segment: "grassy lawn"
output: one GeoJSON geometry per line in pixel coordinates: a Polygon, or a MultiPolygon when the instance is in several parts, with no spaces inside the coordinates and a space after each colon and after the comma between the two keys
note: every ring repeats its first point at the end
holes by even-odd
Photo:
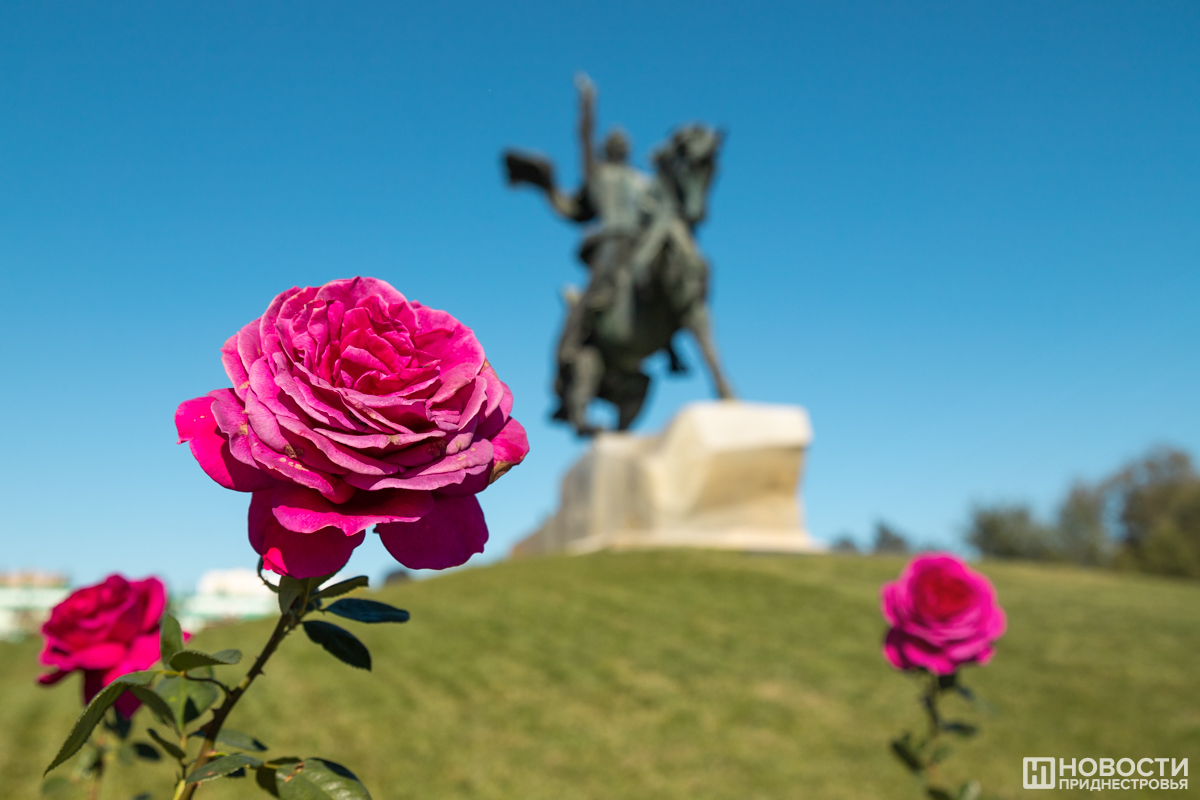
{"type": "MultiPolygon", "coordinates": [[[[918,787],[887,751],[890,737],[921,724],[914,682],[889,668],[878,650],[884,627],[878,608],[878,586],[900,572],[902,559],[833,556],[775,557],[696,551],[665,551],[552,558],[500,564],[391,588],[376,596],[413,612],[404,626],[368,626],[347,622],[374,654],[374,673],[353,671],[299,635],[290,637],[229,723],[264,740],[276,755],[324,756],[355,769],[376,798],[555,800],[630,798],[751,800],[773,798],[920,798],[918,787]]],[[[994,797],[1020,798],[1022,756],[1190,756],[1192,769],[1200,764],[1200,584],[1062,567],[991,563],[984,565],[1009,615],[1009,630],[991,667],[966,670],[965,680],[996,708],[983,715],[963,706],[961,717],[981,723],[983,734],[957,749],[945,769],[950,778],[978,777],[994,797]]],[[[36,797],[41,775],[80,709],[76,679],[50,689],[35,687],[37,640],[0,646],[0,797],[36,797]]],[[[142,789],[169,799],[169,768],[151,765],[113,771],[102,797],[127,800],[142,789]]],[[[236,647],[255,654],[272,626],[265,621],[208,631],[194,641],[202,650],[236,647]]],[[[266,797],[249,781],[227,780],[205,786],[201,798],[266,797]]]]}

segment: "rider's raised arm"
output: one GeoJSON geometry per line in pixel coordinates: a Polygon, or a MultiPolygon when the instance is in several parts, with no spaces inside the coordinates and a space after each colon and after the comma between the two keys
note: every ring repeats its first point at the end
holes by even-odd
{"type": "Polygon", "coordinates": [[[580,139],[583,175],[585,183],[591,179],[595,167],[593,149],[594,121],[595,87],[588,76],[584,73],[579,73],[576,77],[575,81],[580,100],[579,128],[578,132],[580,139]]]}
{"type": "Polygon", "coordinates": [[[569,220],[577,222],[587,222],[595,217],[595,213],[587,197],[585,189],[581,189],[573,195],[566,195],[556,189],[548,193],[548,199],[553,209],[561,216],[569,220]]]}
{"type": "Polygon", "coordinates": [[[552,208],[559,215],[574,222],[586,222],[594,218],[596,213],[589,199],[587,188],[593,177],[595,166],[592,142],[594,122],[594,109],[595,87],[585,74],[581,73],[575,79],[580,98],[579,134],[582,150],[583,184],[573,195],[566,195],[558,189],[555,180],[553,164],[546,158],[534,154],[511,150],[505,151],[504,160],[509,185],[531,184],[544,192],[552,208]]]}

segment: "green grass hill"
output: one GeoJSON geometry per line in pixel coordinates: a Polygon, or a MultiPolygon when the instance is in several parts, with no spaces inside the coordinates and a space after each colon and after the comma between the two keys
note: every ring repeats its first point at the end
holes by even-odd
{"type": "MultiPolygon", "coordinates": [[[[879,585],[899,574],[902,559],[828,556],[782,557],[695,551],[664,551],[551,558],[505,563],[366,593],[412,611],[410,624],[369,626],[348,622],[375,657],[373,674],[343,666],[300,634],[290,637],[230,721],[230,726],[259,736],[276,755],[324,756],[356,770],[377,799],[478,800],[744,800],[792,798],[920,798],[919,788],[888,752],[889,738],[922,724],[914,681],[890,668],[880,654],[879,585]]],[[[962,704],[953,712],[982,726],[982,734],[959,747],[944,770],[949,778],[977,777],[993,797],[1022,798],[1022,756],[1190,757],[1191,770],[1200,767],[1200,584],[1066,567],[984,563],[1010,619],[992,666],[965,670],[965,680],[995,708],[981,713],[962,704]]],[[[37,797],[41,775],[80,709],[76,678],[50,689],[35,687],[37,640],[0,646],[0,797],[37,797]]],[[[163,764],[115,769],[104,787],[104,800],[127,800],[143,789],[169,799],[169,768],[163,764]]],[[[193,641],[201,649],[237,648],[256,654],[272,624],[266,621],[208,630],[193,641]]],[[[266,797],[247,779],[207,784],[201,798],[266,797]]]]}

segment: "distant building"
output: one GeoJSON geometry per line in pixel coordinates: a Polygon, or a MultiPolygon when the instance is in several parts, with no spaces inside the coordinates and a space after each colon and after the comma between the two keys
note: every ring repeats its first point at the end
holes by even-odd
{"type": "MultiPolygon", "coordinates": [[[[203,574],[198,584],[196,593],[181,598],[174,609],[184,630],[194,632],[213,625],[275,615],[278,610],[276,595],[262,583],[255,571],[241,568],[212,570],[203,574]]],[[[36,570],[0,572],[0,640],[17,641],[29,635],[38,633],[53,607],[67,597],[71,590],[66,575],[36,570]]]]}
{"type": "Polygon", "coordinates": [[[262,618],[278,613],[277,596],[265,586],[255,571],[241,568],[210,570],[201,576],[196,593],[181,599],[177,609],[182,629],[192,632],[214,625],[246,619],[262,618]]]}
{"type": "Polygon", "coordinates": [[[64,574],[34,570],[0,572],[0,640],[17,641],[30,634],[37,633],[41,625],[48,617],[51,609],[69,595],[68,580],[64,574]]]}

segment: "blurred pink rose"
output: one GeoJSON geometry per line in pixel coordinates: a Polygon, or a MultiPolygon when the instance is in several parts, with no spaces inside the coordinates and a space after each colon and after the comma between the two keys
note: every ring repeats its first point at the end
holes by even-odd
{"type": "Polygon", "coordinates": [[[972,570],[961,559],[949,554],[929,554],[914,558],[895,582],[885,584],[882,589],[882,611],[891,628],[885,639],[884,652],[888,660],[899,669],[924,668],[938,675],[953,674],[961,664],[972,663],[986,664],[993,655],[992,643],[1004,633],[1006,625],[1005,614],[997,602],[994,589],[986,577],[972,570]]]}
{"type": "Polygon", "coordinates": [[[234,386],[182,403],[176,413],[177,430],[205,472],[223,487],[253,493],[249,513],[250,542],[270,570],[300,578],[333,573],[342,567],[373,524],[390,554],[407,567],[440,569],[458,565],[482,550],[489,534],[475,495],[525,457],[528,447],[525,431],[510,415],[513,395],[492,369],[472,331],[449,314],[410,301],[384,281],[362,277],[288,291],[276,296],[264,314],[230,338],[222,349],[224,367],[234,386]]]}
{"type": "MultiPolygon", "coordinates": [[[[38,677],[41,684],[52,685],[76,670],[83,672],[83,693],[85,705],[104,687],[120,676],[151,667],[160,657],[159,628],[166,602],[164,585],[155,577],[131,582],[114,573],[98,584],[77,590],[52,609],[49,620],[41,627],[45,643],[39,661],[58,670],[38,677]]],[[[141,703],[127,691],[115,704],[118,711],[128,720],[141,703]]]]}

